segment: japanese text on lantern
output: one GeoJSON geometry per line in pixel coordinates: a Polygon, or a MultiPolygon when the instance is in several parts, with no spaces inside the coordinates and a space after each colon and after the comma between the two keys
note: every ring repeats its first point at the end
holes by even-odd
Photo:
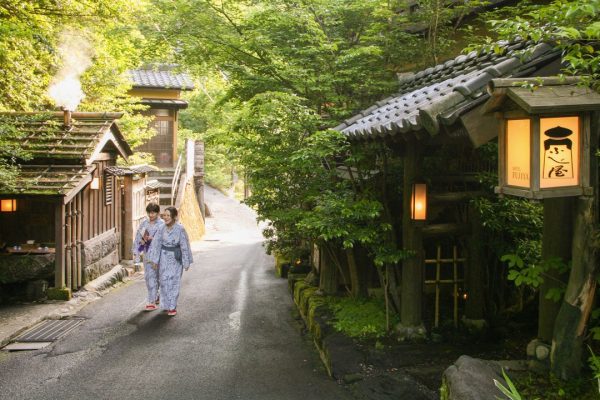
{"type": "Polygon", "coordinates": [[[547,188],[571,186],[577,186],[579,183],[579,145],[580,147],[579,117],[573,116],[571,117],[547,118],[540,118],[540,188],[547,188]]]}

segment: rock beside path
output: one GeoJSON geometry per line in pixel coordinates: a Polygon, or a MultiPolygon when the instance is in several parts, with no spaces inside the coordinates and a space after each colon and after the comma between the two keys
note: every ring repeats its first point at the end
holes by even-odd
{"type": "Polygon", "coordinates": [[[463,355],[451,366],[446,369],[443,375],[442,394],[441,398],[445,400],[478,400],[501,399],[508,399],[495,385],[494,379],[506,386],[506,383],[502,376],[502,371],[500,366],[497,362],[478,359],[463,355]]]}

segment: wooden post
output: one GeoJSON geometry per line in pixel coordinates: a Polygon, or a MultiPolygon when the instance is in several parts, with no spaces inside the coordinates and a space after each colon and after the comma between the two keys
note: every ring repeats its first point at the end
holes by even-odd
{"type": "Polygon", "coordinates": [[[132,247],[134,238],[133,225],[134,216],[133,213],[134,208],[133,189],[134,182],[132,175],[126,175],[124,178],[124,191],[122,209],[124,214],[123,217],[124,224],[122,227],[122,252],[123,250],[122,259],[132,259],[132,247]]]}
{"type": "MultiPolygon", "coordinates": [[[[571,260],[571,241],[564,238],[572,238],[573,219],[572,215],[573,203],[572,198],[550,198],[543,201],[544,213],[544,220],[542,246],[542,260],[546,261],[553,258],[560,258],[565,263],[571,260]]],[[[540,285],[539,297],[538,338],[549,344],[551,343],[554,329],[554,324],[562,303],[546,298],[547,293],[553,288],[558,288],[561,281],[566,283],[568,276],[561,275],[555,270],[549,270],[544,277],[544,282],[540,285]]]]}
{"type": "Polygon", "coordinates": [[[467,236],[467,259],[465,267],[465,275],[467,294],[467,299],[465,305],[465,318],[473,320],[484,320],[485,290],[484,284],[485,280],[485,268],[486,264],[484,260],[482,244],[481,245],[482,229],[482,224],[478,212],[471,203],[468,207],[469,222],[472,234],[467,236]]]}
{"type": "Polygon", "coordinates": [[[64,228],[65,222],[65,207],[63,203],[63,199],[59,198],[55,207],[55,288],[62,288],[66,286],[64,247],[64,242],[65,232],[64,228]]]}
{"type": "Polygon", "coordinates": [[[83,220],[84,216],[83,211],[83,192],[79,192],[76,197],[77,211],[77,230],[76,249],[78,270],[77,283],[80,288],[83,284],[83,271],[82,258],[81,251],[82,253],[83,231],[83,220]]]}
{"type": "Polygon", "coordinates": [[[172,152],[172,165],[171,167],[175,168],[178,158],[177,147],[178,149],[178,124],[179,110],[173,110],[169,112],[172,114],[172,121],[170,121],[172,129],[172,141],[173,145],[172,152]]]}
{"type": "Polygon", "coordinates": [[[65,264],[66,270],[65,274],[66,278],[66,287],[73,290],[72,277],[72,251],[71,247],[72,229],[71,216],[72,218],[72,203],[68,203],[65,207],[66,208],[65,231],[64,247],[65,255],[65,264]]]}
{"type": "Polygon", "coordinates": [[[205,211],[204,186],[204,157],[205,153],[204,142],[196,141],[194,147],[194,169],[193,173],[194,179],[194,184],[196,188],[197,193],[197,198],[202,216],[205,220],[206,216],[205,211]]]}
{"type": "Polygon", "coordinates": [[[319,287],[325,294],[336,294],[338,289],[339,279],[338,269],[335,260],[333,259],[334,255],[330,245],[325,244],[320,248],[321,260],[320,278],[319,287]]]}
{"type": "Polygon", "coordinates": [[[581,367],[583,336],[594,298],[596,286],[596,262],[592,240],[594,232],[594,200],[590,197],[577,199],[572,241],[572,265],[565,295],[555,322],[554,333],[552,344],[551,359],[552,369],[556,376],[564,380],[573,378],[579,375],[581,367]]]}
{"type": "Polygon", "coordinates": [[[411,197],[412,185],[421,166],[421,151],[420,144],[414,139],[408,141],[406,154],[404,160],[403,205],[403,214],[402,218],[403,234],[402,240],[404,249],[414,252],[413,256],[404,260],[402,266],[401,316],[401,320],[402,326],[406,328],[422,326],[423,257],[422,244],[422,237],[421,230],[417,228],[411,219],[411,197]]]}
{"type": "Polygon", "coordinates": [[[349,271],[351,289],[351,293],[354,298],[364,298],[368,297],[368,293],[366,273],[366,265],[364,265],[362,261],[357,255],[361,248],[354,247],[354,248],[345,249],[349,271]]]}

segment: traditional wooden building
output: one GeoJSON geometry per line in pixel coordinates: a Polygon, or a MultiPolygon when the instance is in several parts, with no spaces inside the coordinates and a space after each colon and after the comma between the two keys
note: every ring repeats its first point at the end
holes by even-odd
{"type": "MultiPolygon", "coordinates": [[[[481,109],[490,96],[486,89],[493,78],[512,78],[556,75],[560,70],[560,51],[547,44],[520,41],[512,43],[500,43],[501,52],[471,52],[414,74],[409,74],[401,79],[398,92],[354,116],[335,128],[356,144],[367,141],[385,141],[403,157],[402,247],[416,255],[404,261],[398,278],[401,282],[401,322],[408,336],[415,332],[422,332],[423,318],[424,292],[428,286],[435,292],[435,313],[437,322],[440,306],[440,291],[446,286],[454,295],[454,322],[459,318],[456,311],[460,289],[468,291],[465,313],[468,319],[482,319],[484,315],[484,271],[482,267],[481,251],[476,240],[481,234],[481,225],[469,204],[475,192],[482,189],[476,175],[485,170],[493,171],[497,167],[483,165],[472,156],[473,149],[497,137],[499,121],[491,114],[484,114],[481,109]],[[427,186],[429,210],[426,222],[418,224],[413,220],[411,207],[415,186],[421,179],[427,186]],[[424,160],[435,158],[444,172],[431,176],[427,175],[424,160]],[[444,269],[451,272],[444,275],[444,269]]],[[[433,314],[431,307],[427,312],[433,314]]]]}
{"type": "Polygon", "coordinates": [[[175,167],[178,159],[177,150],[177,131],[179,110],[187,108],[188,103],[180,98],[182,91],[194,90],[194,85],[188,74],[175,72],[173,66],[166,65],[153,66],[130,71],[132,86],[129,95],[141,98],[141,103],[150,107],[144,114],[155,117],[151,125],[157,130],[157,135],[135,150],[150,153],[154,155],[157,166],[163,169],[175,167]]]}
{"type": "Polygon", "coordinates": [[[117,113],[100,113],[66,112],[40,115],[4,114],[5,121],[12,121],[16,129],[21,130],[23,139],[17,144],[32,157],[21,161],[16,190],[4,189],[0,195],[0,239],[6,246],[2,255],[4,263],[10,263],[12,257],[54,255],[55,261],[54,285],[58,288],[76,289],[107,271],[120,261],[122,224],[120,188],[116,176],[110,169],[115,166],[118,157],[127,158],[132,152],[115,122],[123,114],[117,113]]]}
{"type": "Polygon", "coordinates": [[[111,166],[107,168],[107,172],[120,178],[122,185],[121,193],[122,195],[122,232],[121,249],[122,259],[129,260],[133,259],[132,245],[138,228],[143,219],[147,217],[146,206],[150,203],[154,203],[159,204],[160,187],[157,181],[148,177],[149,173],[158,171],[156,167],[148,165],[134,165],[136,166],[121,167],[111,166]]]}

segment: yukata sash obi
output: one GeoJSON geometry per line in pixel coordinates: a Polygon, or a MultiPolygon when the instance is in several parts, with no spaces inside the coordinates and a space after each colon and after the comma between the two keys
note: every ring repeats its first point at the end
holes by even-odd
{"type": "Polygon", "coordinates": [[[182,253],[180,245],[174,246],[170,246],[162,245],[162,250],[166,251],[173,252],[176,261],[181,264],[182,262],[182,253]]]}

